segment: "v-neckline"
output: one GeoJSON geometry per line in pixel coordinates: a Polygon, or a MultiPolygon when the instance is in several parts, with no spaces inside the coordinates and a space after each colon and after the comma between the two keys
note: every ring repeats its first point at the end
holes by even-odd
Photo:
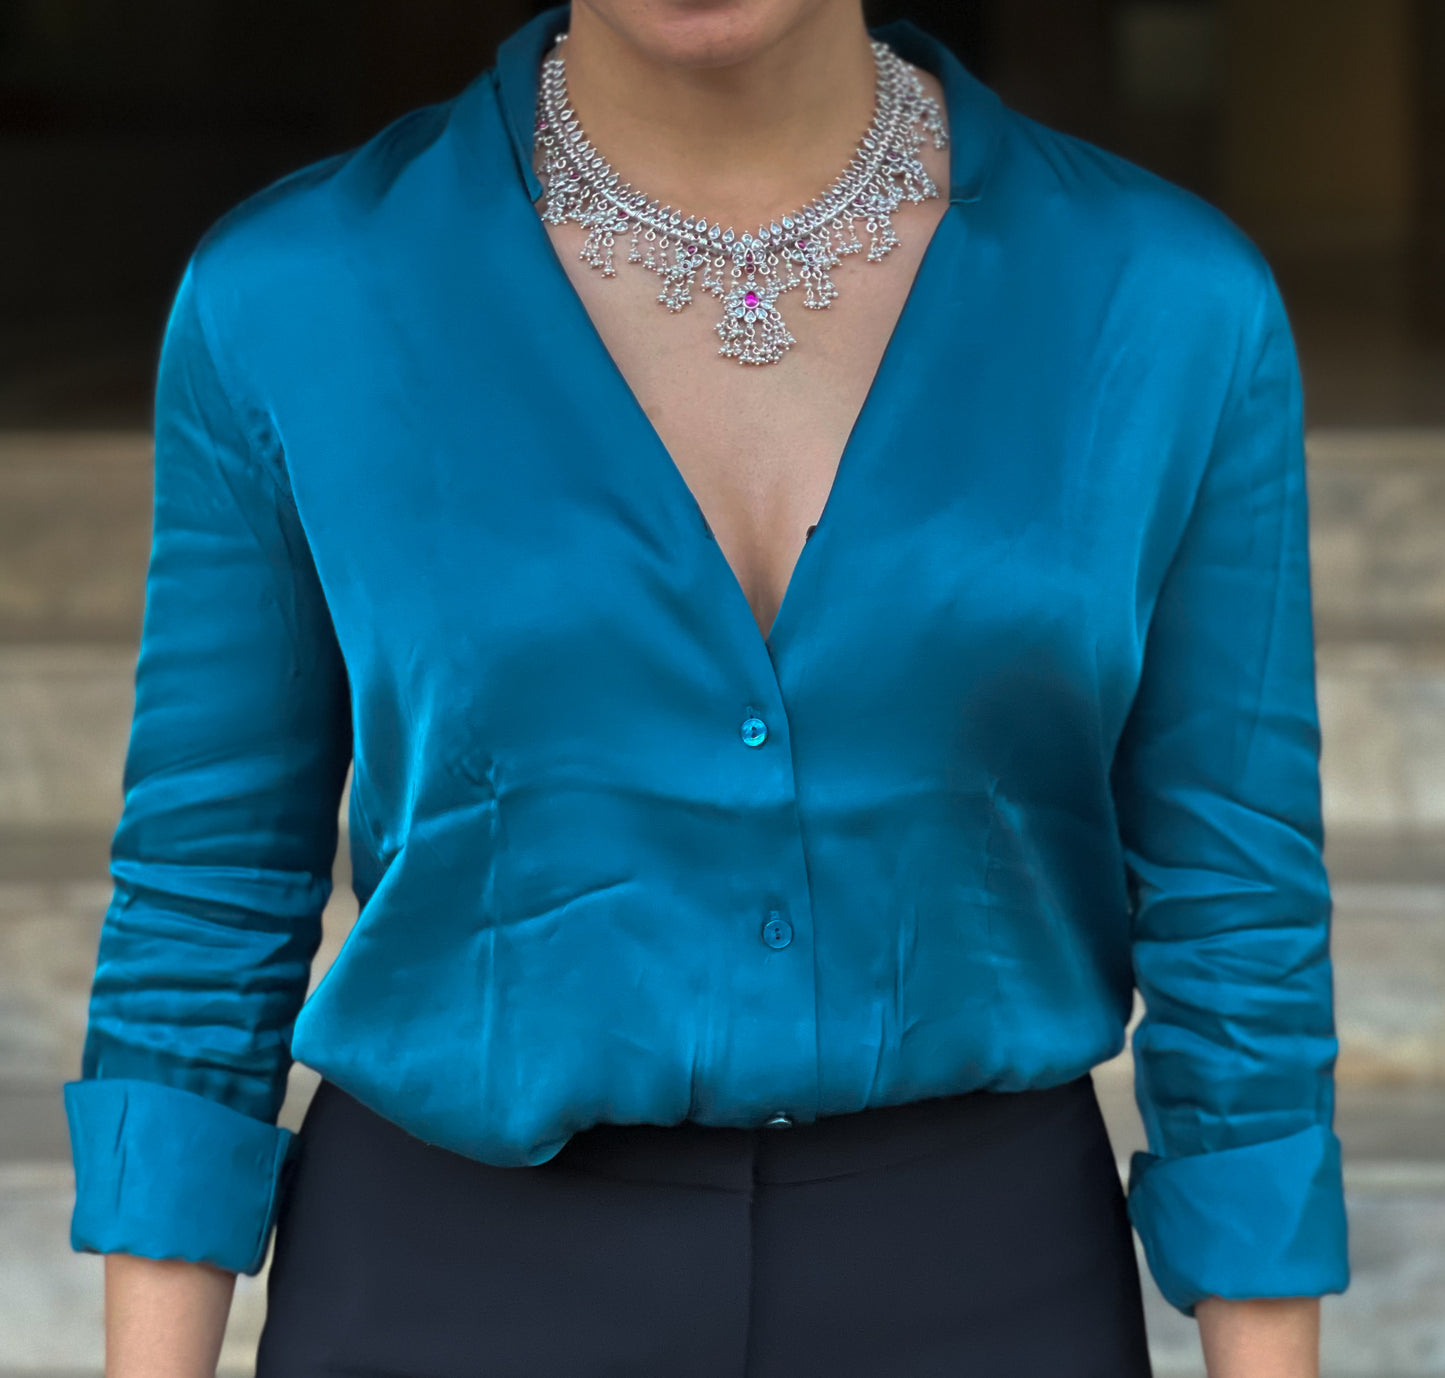
{"type": "Polygon", "coordinates": [[[609,348],[571,278],[539,215],[534,220],[544,248],[578,317],[589,349],[600,357],[620,401],[646,439],[648,467],[693,514],[688,525],[711,550],[726,584],[730,587],[729,602],[746,617],[752,640],[775,667],[780,643],[798,614],[792,610],[799,601],[799,574],[812,549],[825,539],[836,519],[831,516],[846,498],[859,463],[853,453],[867,443],[873,420],[886,404],[886,391],[899,367],[907,336],[916,334],[915,320],[927,299],[926,280],[935,261],[944,253],[939,244],[951,231],[955,208],[950,203],[933,228],[841,450],[823,506],[791,567],[780,602],[765,635],[758,622],[741,581],[710,529],[711,524],[693,490],[609,348]]]}
{"type": "MultiPolygon", "coordinates": [[[[831,527],[830,516],[847,496],[847,487],[858,464],[852,453],[866,443],[866,430],[885,402],[880,398],[899,367],[904,338],[914,333],[914,319],[923,308],[925,280],[935,260],[943,254],[939,245],[953,227],[956,199],[949,188],[941,216],[933,227],[841,450],[823,506],[791,567],[780,600],[766,634],[759,624],[741,580],[716,539],[701,503],[604,339],[533,204],[531,218],[545,255],[560,280],[560,288],[578,318],[585,347],[598,355],[614,389],[646,439],[649,466],[692,513],[691,528],[709,547],[729,590],[728,601],[746,617],[751,643],[761,651],[775,675],[781,634],[786,634],[797,614],[791,611],[799,600],[799,575],[812,548],[825,540],[831,527]]],[[[951,141],[954,112],[946,108],[944,114],[951,141]]],[[[839,267],[849,267],[846,257],[839,267]]]]}

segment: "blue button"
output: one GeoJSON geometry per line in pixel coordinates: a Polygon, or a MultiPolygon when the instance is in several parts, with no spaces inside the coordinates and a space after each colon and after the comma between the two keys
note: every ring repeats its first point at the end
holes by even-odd
{"type": "Polygon", "coordinates": [[[753,747],[760,746],[767,737],[767,725],[759,718],[754,716],[746,718],[741,726],[742,739],[745,744],[753,747]]]}
{"type": "Polygon", "coordinates": [[[773,1128],[779,1128],[792,1127],[794,1122],[791,1117],[784,1113],[779,1112],[765,1122],[764,1127],[773,1128]]]}
{"type": "Polygon", "coordinates": [[[792,925],[775,911],[772,911],[769,920],[763,925],[762,934],[764,940],[770,948],[779,949],[784,948],[792,941],[793,933],[792,925]]]}

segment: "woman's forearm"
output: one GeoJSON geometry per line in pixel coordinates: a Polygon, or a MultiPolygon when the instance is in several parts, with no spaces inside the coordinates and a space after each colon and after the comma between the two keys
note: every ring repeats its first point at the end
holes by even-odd
{"type": "Polygon", "coordinates": [[[236,1274],[209,1265],[171,1259],[159,1260],[121,1253],[105,1254],[106,1378],[214,1378],[233,1297],[236,1274]]]}
{"type": "Polygon", "coordinates": [[[1319,1378],[1320,1320],[1320,1297],[1233,1300],[1212,1296],[1201,1300],[1195,1307],[1208,1378],[1319,1378]]]}

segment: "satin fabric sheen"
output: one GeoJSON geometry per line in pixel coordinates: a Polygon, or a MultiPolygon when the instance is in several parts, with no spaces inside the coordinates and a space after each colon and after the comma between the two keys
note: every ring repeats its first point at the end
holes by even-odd
{"type": "Polygon", "coordinates": [[[263,1266],[293,1135],[276,1124],[293,1056],[425,1141],[501,1166],[545,1163],[581,1128],[604,1121],[756,1126],[783,1112],[798,1121],[983,1087],[1006,1091],[1065,1083],[1124,1049],[1136,982],[1147,1008],[1131,1043],[1148,1148],[1130,1161],[1128,1207],[1162,1294],[1187,1316],[1200,1296],[1320,1295],[1348,1285],[1347,1228],[1334,1114],[1331,895],[1323,863],[1301,383],[1289,322],[1271,270],[1243,231],[1188,191],[1007,107],[934,37],[905,20],[872,30],[944,82],[951,133],[951,196],[767,639],[687,486],[593,327],[538,218],[529,154],[539,59],[569,12],[561,5],[525,23],[465,89],[257,192],[211,225],[184,268],[164,337],[156,386],[154,527],[129,748],[80,1076],[63,1087],[77,1170],[72,1247],[199,1260],[253,1275],[263,1266]],[[308,997],[349,763],[348,840],[360,918],[308,997]]]}

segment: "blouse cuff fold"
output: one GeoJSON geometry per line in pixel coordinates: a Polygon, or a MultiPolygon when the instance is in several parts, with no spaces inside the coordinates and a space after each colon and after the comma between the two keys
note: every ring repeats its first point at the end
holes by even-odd
{"type": "Polygon", "coordinates": [[[127,1078],[90,1078],[63,1083],[76,1181],[76,1194],[70,1232],[72,1249],[93,1253],[123,1252],[146,1257],[186,1259],[253,1276],[264,1264],[294,1136],[290,1130],[258,1119],[192,1091],[153,1081],[127,1078]]]}
{"type": "Polygon", "coordinates": [[[1172,1158],[1136,1151],[1130,1157],[1127,1210],[1142,1242],[1149,1269],[1164,1298],[1186,1316],[1195,1317],[1195,1304],[1209,1294],[1229,1299],[1314,1296],[1344,1291],[1350,1281],[1340,1141],[1331,1128],[1319,1123],[1281,1139],[1172,1158]]]}

